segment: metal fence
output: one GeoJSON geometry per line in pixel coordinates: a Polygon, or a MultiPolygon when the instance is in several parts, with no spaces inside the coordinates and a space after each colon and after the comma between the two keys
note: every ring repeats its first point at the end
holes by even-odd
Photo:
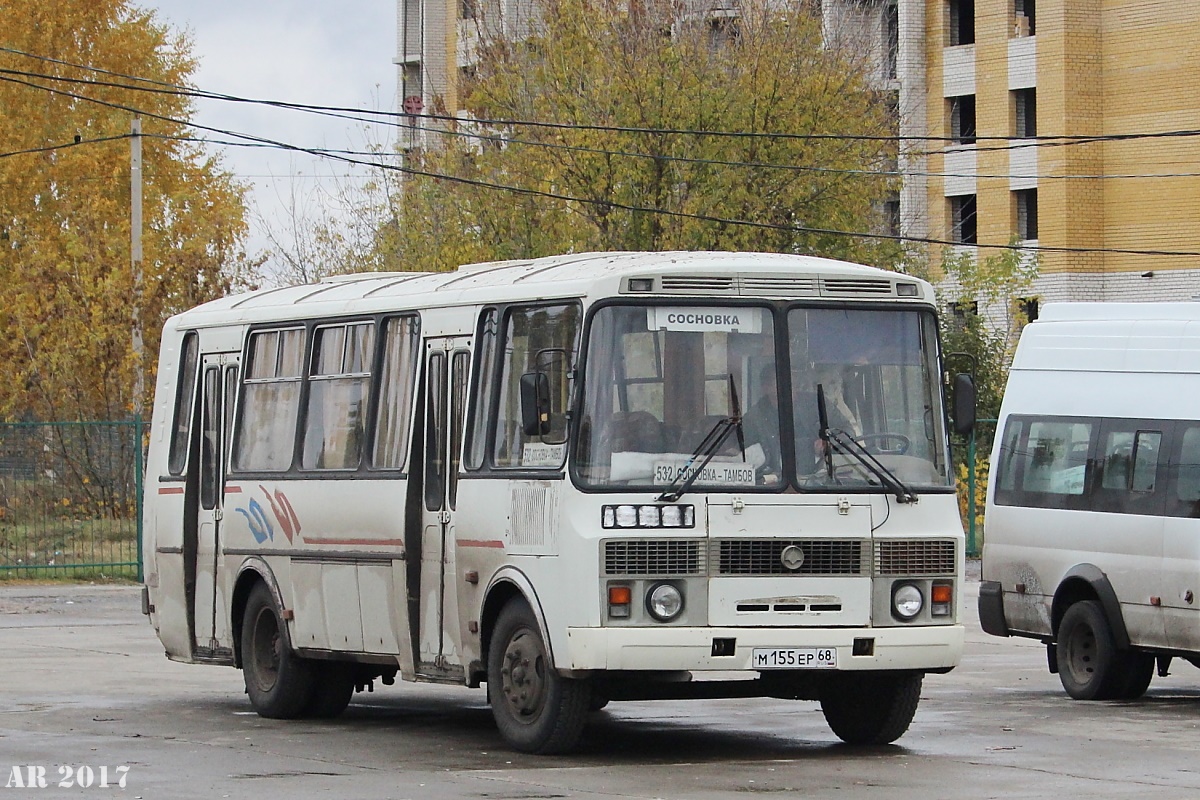
{"type": "Polygon", "coordinates": [[[65,577],[76,578],[126,577],[140,579],[142,470],[144,447],[144,424],[140,421],[122,422],[30,423],[0,423],[0,579],[65,577]]]}

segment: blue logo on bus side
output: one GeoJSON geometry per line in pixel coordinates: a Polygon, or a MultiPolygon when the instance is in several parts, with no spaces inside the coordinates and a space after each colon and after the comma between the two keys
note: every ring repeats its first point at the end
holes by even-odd
{"type": "Polygon", "coordinates": [[[261,544],[269,540],[273,541],[274,535],[274,529],[267,517],[261,505],[256,499],[251,499],[248,509],[236,508],[237,512],[246,517],[251,532],[257,542],[261,544]]]}

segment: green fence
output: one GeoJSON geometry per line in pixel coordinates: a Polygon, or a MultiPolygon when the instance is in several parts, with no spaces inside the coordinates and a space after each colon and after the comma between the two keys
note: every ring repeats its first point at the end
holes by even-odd
{"type": "Polygon", "coordinates": [[[981,449],[977,433],[992,434],[992,427],[997,423],[997,419],[978,419],[975,428],[968,440],[954,444],[957,455],[955,463],[961,465],[958,476],[958,489],[960,505],[967,537],[967,556],[978,557],[981,552],[983,541],[984,500],[986,495],[987,465],[991,442],[991,435],[987,435],[981,449]]]}
{"type": "Polygon", "coordinates": [[[144,427],[141,421],[122,422],[56,423],[0,423],[0,579],[61,577],[82,578],[121,577],[140,579],[141,510],[144,427]]]}
{"type": "MultiPolygon", "coordinates": [[[[61,577],[86,578],[109,577],[141,578],[141,507],[145,428],[141,421],[74,423],[0,423],[0,579],[61,577]]],[[[960,498],[967,534],[967,554],[977,557],[982,546],[982,505],[986,476],[986,453],[980,454],[974,437],[958,445],[960,498]]],[[[979,420],[979,425],[990,426],[997,420],[979,420]]]]}

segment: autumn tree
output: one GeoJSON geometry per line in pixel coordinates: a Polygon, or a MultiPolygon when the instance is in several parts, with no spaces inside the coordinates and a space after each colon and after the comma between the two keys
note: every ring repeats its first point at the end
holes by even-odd
{"type": "Polygon", "coordinates": [[[131,342],[134,308],[138,309],[145,340],[146,403],[150,400],[161,325],[168,315],[221,295],[248,266],[244,253],[246,189],[196,144],[188,141],[191,100],[169,88],[186,84],[195,68],[190,41],[126,0],[14,0],[0,4],[0,30],[5,31],[0,57],[0,312],[0,360],[6,380],[0,383],[0,418],[75,419],[125,419],[134,408],[135,362],[131,342]],[[143,120],[144,278],[138,290],[130,267],[130,129],[135,115],[143,120]]]}
{"type": "Polygon", "coordinates": [[[392,254],[393,268],[444,269],[466,261],[535,256],[572,250],[726,249],[810,253],[892,265],[900,259],[900,247],[889,241],[841,233],[879,231],[879,204],[896,188],[888,169],[895,156],[893,105],[869,83],[872,65],[866,53],[824,46],[816,4],[744,0],[735,15],[718,19],[666,0],[620,3],[603,0],[542,0],[536,29],[526,39],[494,34],[482,15],[476,65],[459,83],[473,122],[449,124],[434,146],[408,155],[396,223],[382,234],[379,244],[392,254]]]}

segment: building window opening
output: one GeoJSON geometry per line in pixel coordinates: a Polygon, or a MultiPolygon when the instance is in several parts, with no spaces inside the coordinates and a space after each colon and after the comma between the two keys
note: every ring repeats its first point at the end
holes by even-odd
{"type": "Polygon", "coordinates": [[[1016,203],[1016,231],[1019,239],[1025,241],[1038,239],[1037,203],[1037,189],[1027,189],[1014,192],[1016,203]]]}
{"type": "Polygon", "coordinates": [[[1017,90],[1012,92],[1014,101],[1014,135],[1018,138],[1032,138],[1037,136],[1036,113],[1036,89],[1031,88],[1017,90]]]}
{"type": "Polygon", "coordinates": [[[949,0],[949,45],[954,46],[971,44],[975,43],[975,0],[949,0]]]}
{"type": "Polygon", "coordinates": [[[1039,314],[1039,298],[1035,297],[1029,298],[1018,298],[1016,301],[1017,310],[1021,317],[1025,323],[1036,321],[1039,314]]]}
{"type": "Polygon", "coordinates": [[[1019,37],[1036,35],[1036,0],[1014,0],[1014,36],[1019,37]]]}
{"type": "Polygon", "coordinates": [[[949,114],[949,124],[951,137],[957,144],[975,144],[977,135],[976,124],[976,100],[975,95],[965,95],[948,98],[949,114]]]}
{"type": "Polygon", "coordinates": [[[893,80],[897,78],[898,74],[899,40],[899,23],[897,2],[888,2],[883,11],[884,17],[884,41],[886,45],[884,74],[886,79],[893,80]]]}
{"type": "Polygon", "coordinates": [[[957,244],[973,245],[977,243],[977,230],[976,195],[970,195],[954,196],[949,198],[951,217],[951,241],[957,244]]]}

